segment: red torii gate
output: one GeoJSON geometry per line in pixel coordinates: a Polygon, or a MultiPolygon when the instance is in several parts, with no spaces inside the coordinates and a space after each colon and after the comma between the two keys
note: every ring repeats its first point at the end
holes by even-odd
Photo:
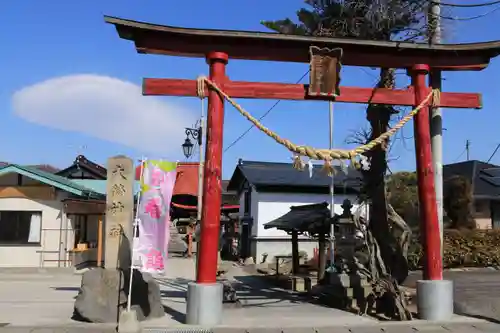
{"type": "MultiPolygon", "coordinates": [[[[210,70],[209,79],[232,98],[246,98],[300,100],[313,99],[328,101],[328,97],[310,97],[307,93],[307,85],[297,84],[231,81],[226,75],[226,66],[229,59],[241,59],[308,63],[310,59],[309,46],[343,49],[342,65],[408,69],[413,85],[406,89],[381,89],[350,87],[340,87],[340,95],[333,100],[338,102],[417,106],[428,96],[430,89],[426,83],[426,74],[432,69],[447,71],[483,70],[492,58],[500,54],[500,42],[447,45],[435,45],[288,35],[270,33],[220,30],[192,29],[159,25],[109,17],[104,20],[115,26],[121,38],[133,41],[139,53],[206,58],[210,70]]],[[[201,244],[198,263],[197,282],[203,284],[216,283],[217,253],[220,217],[222,152],[224,108],[224,102],[220,95],[212,89],[205,87],[205,94],[208,98],[207,139],[203,205],[201,229],[201,244]]],[[[427,280],[442,280],[442,263],[430,141],[428,107],[426,106],[414,117],[417,168],[425,260],[424,275],[427,280]]],[[[182,79],[146,79],[143,84],[143,95],[197,96],[197,81],[182,79]]],[[[480,93],[444,93],[440,94],[439,100],[432,100],[433,105],[448,108],[482,108],[480,93]]]]}

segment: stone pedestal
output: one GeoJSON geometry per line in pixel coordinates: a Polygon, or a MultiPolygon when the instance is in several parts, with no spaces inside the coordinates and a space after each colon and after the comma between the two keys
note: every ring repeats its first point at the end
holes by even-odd
{"type": "Polygon", "coordinates": [[[453,281],[447,280],[419,280],[417,283],[417,309],[419,318],[425,320],[439,321],[450,320],[454,314],[453,295],[453,281]]]}
{"type": "MultiPolygon", "coordinates": [[[[85,272],[82,276],[82,281],[79,294],[76,299],[74,309],[74,319],[84,321],[98,323],[114,323],[118,322],[120,315],[127,307],[127,298],[129,282],[130,270],[124,271],[100,268],[96,268],[85,272]]],[[[152,318],[156,318],[164,316],[164,310],[161,300],[160,287],[150,274],[141,272],[134,270],[132,289],[131,309],[135,311],[138,320],[141,321],[152,318]]]]}
{"type": "Polygon", "coordinates": [[[192,325],[209,326],[214,326],[220,324],[222,319],[223,301],[223,286],[221,283],[205,284],[191,283],[188,285],[187,300],[186,324],[192,325]]]}

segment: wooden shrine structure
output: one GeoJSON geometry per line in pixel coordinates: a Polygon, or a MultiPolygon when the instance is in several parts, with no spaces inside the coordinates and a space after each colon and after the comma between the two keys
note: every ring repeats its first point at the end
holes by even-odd
{"type": "MultiPolygon", "coordinates": [[[[425,259],[424,270],[426,280],[442,280],[441,246],[438,222],[429,129],[429,104],[443,108],[482,108],[480,94],[442,92],[438,98],[427,98],[431,91],[426,82],[426,76],[430,69],[446,71],[476,71],[486,68],[491,58],[500,54],[500,42],[447,45],[434,45],[398,42],[388,42],[291,35],[257,32],[199,29],[193,29],[151,24],[106,16],[105,21],[115,26],[120,37],[134,42],[137,53],[205,58],[209,67],[209,79],[222,91],[232,98],[249,98],[295,100],[332,100],[336,102],[416,106],[428,100],[414,118],[416,155],[419,191],[420,213],[422,224],[425,259]],[[342,49],[342,65],[406,69],[413,80],[411,86],[406,89],[394,89],[350,87],[337,87],[329,83],[317,85],[323,87],[335,88],[336,92],[312,94],[308,85],[298,84],[231,81],[225,72],[229,59],[237,59],[310,63],[312,47],[334,50],[342,49]]],[[[207,135],[203,206],[201,229],[201,245],[197,274],[197,283],[208,284],[216,282],[218,239],[219,235],[224,104],[223,98],[211,85],[205,85],[203,93],[208,99],[207,135]]],[[[180,96],[199,97],[197,79],[155,79],[145,78],[143,84],[143,95],[180,96]]]]}

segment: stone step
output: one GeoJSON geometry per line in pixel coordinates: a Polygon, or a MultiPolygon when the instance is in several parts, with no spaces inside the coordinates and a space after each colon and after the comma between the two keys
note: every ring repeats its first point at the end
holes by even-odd
{"type": "Polygon", "coordinates": [[[270,277],[271,281],[277,284],[281,288],[288,290],[299,292],[310,292],[313,286],[317,285],[317,277],[301,276],[297,276],[277,275],[279,276],[273,275],[275,276],[270,277]]]}
{"type": "Polygon", "coordinates": [[[291,288],[293,291],[300,292],[310,292],[313,286],[317,284],[317,278],[315,277],[310,277],[292,276],[294,277],[290,277],[291,283],[291,288]]]}

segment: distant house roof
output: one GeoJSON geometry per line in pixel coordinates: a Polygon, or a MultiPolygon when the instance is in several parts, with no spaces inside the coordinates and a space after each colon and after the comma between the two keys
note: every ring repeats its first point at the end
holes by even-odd
{"type": "Polygon", "coordinates": [[[107,177],[107,169],[100,165],[91,161],[82,155],[78,155],[72,165],[64,169],[57,172],[57,175],[69,178],[70,175],[77,170],[84,170],[94,176],[95,179],[105,180],[107,177]]]}
{"type": "Polygon", "coordinates": [[[456,175],[462,176],[470,181],[473,191],[473,196],[477,198],[494,199],[500,199],[500,166],[476,160],[467,161],[445,165],[443,167],[443,178],[445,181],[444,186],[446,186],[446,179],[456,175]]]}
{"type": "Polygon", "coordinates": [[[9,173],[17,173],[40,182],[79,196],[83,196],[91,198],[101,198],[100,193],[95,192],[91,189],[87,188],[72,181],[66,178],[52,174],[52,173],[41,170],[35,167],[24,166],[13,164],[9,164],[0,168],[0,176],[9,173]]]}
{"type": "Polygon", "coordinates": [[[51,165],[45,164],[41,164],[37,165],[28,165],[28,167],[34,168],[50,173],[54,174],[60,171],[60,169],[51,165]]]}
{"type": "MultiPolygon", "coordinates": [[[[312,178],[308,169],[301,171],[294,168],[291,163],[260,162],[254,161],[246,161],[240,160],[228,185],[228,190],[240,192],[242,187],[246,181],[258,189],[273,191],[284,191],[288,190],[295,191],[316,191],[328,193],[331,182],[331,177],[321,170],[322,166],[316,165],[313,168],[312,178]]],[[[349,167],[347,176],[339,167],[335,167],[336,171],[334,179],[335,191],[339,193],[348,192],[357,192],[360,190],[362,177],[360,172],[349,167]]]]}
{"type": "MultiPolygon", "coordinates": [[[[45,164],[40,164],[36,165],[26,165],[27,167],[32,168],[36,168],[43,171],[51,173],[55,173],[59,171],[59,169],[51,165],[45,164]]],[[[10,165],[10,162],[0,161],[0,167],[4,167],[10,165]]]]}

